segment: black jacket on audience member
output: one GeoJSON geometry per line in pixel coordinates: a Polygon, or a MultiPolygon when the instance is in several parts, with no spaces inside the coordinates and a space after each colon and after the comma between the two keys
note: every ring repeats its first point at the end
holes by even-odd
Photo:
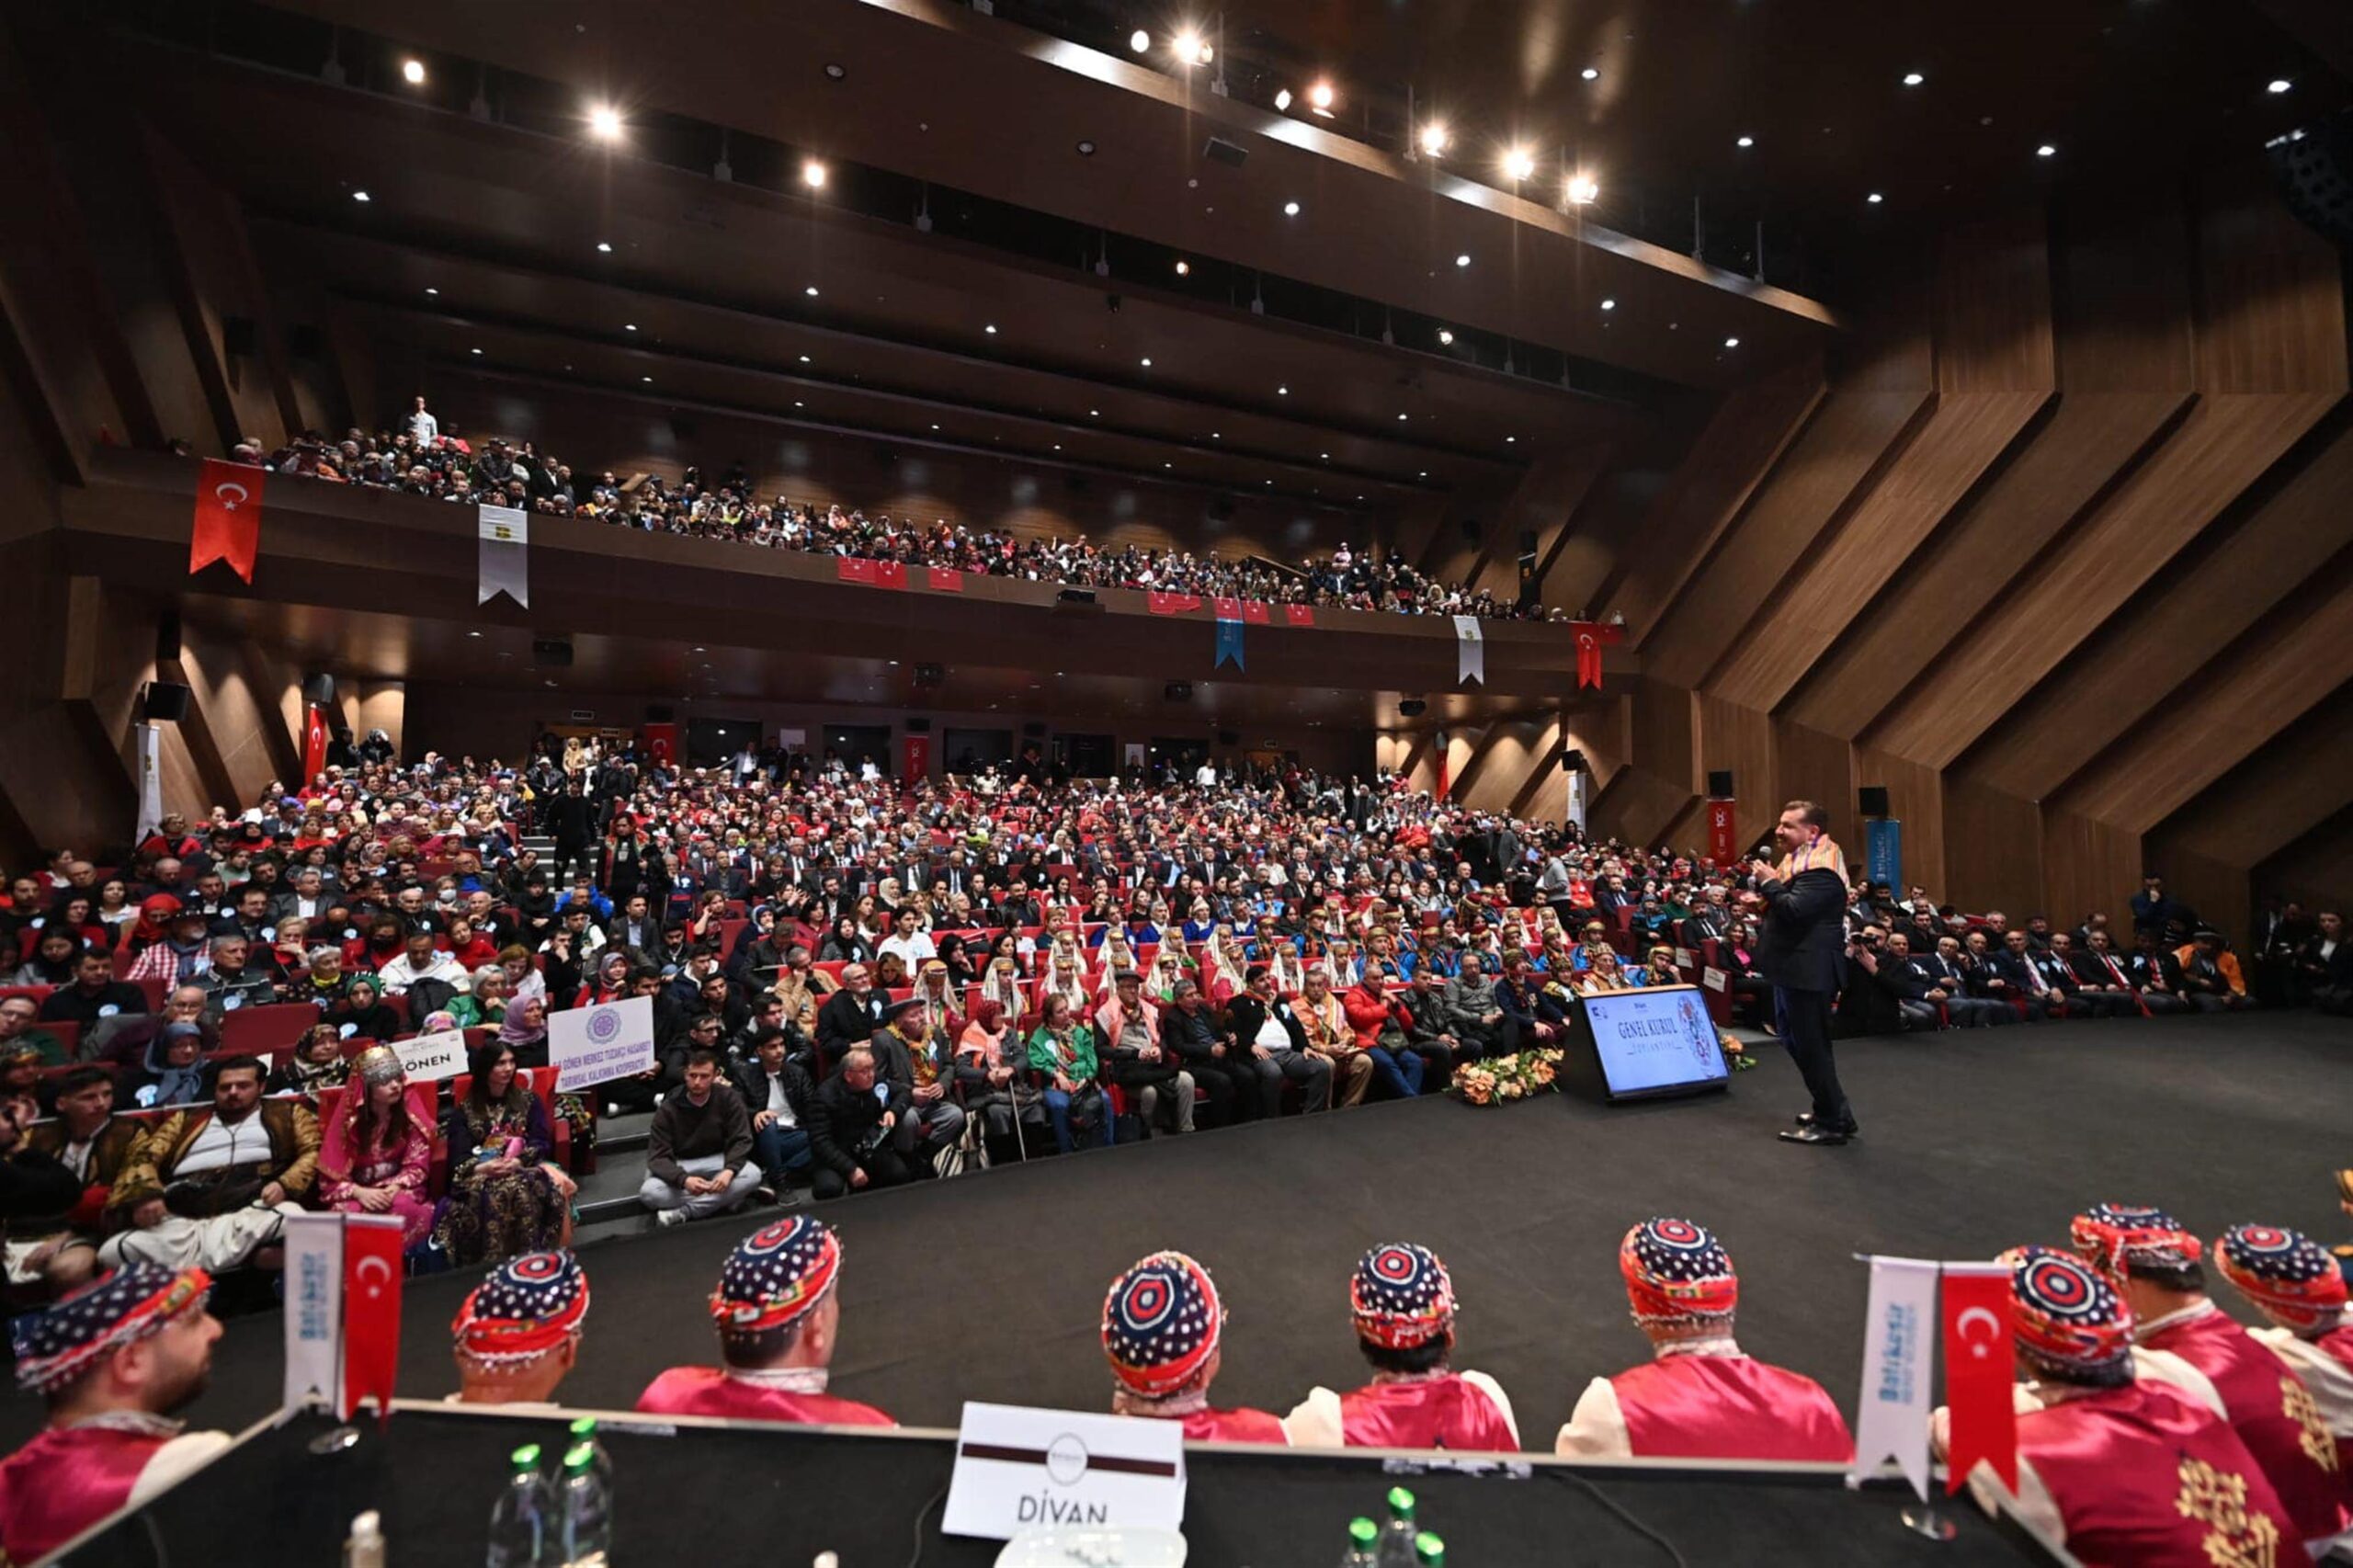
{"type": "Polygon", "coordinates": [[[854,1091],[837,1073],[818,1085],[810,1097],[808,1125],[813,1160],[817,1165],[837,1172],[846,1181],[860,1165],[859,1151],[869,1145],[887,1109],[904,1122],[912,1105],[904,1091],[892,1085],[887,1108],[870,1089],[854,1091]]]}

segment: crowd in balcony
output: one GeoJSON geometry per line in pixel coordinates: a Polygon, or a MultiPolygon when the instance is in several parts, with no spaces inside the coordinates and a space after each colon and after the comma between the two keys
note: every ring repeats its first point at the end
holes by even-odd
{"type": "Polygon", "coordinates": [[[1292,563],[1140,545],[1103,546],[1082,537],[1033,536],[795,501],[781,494],[762,499],[740,462],[713,481],[691,465],[674,479],[656,473],[580,473],[529,441],[461,437],[443,430],[419,397],[405,429],[371,436],[355,429],[337,441],[309,433],[272,451],[249,439],[233,456],[268,469],[452,502],[503,505],[551,515],[595,518],[615,526],[829,555],[942,568],[1034,582],[1394,613],[1565,621],[1567,613],[1480,588],[1430,579],[1403,559],[1347,544],[1292,563]]]}

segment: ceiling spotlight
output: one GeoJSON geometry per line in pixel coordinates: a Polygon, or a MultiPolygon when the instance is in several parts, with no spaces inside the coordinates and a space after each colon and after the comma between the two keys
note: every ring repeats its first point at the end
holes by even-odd
{"type": "Polygon", "coordinates": [[[617,140],[623,131],[623,122],[619,111],[609,106],[599,105],[591,108],[588,115],[588,124],[591,133],[599,140],[609,141],[617,140]]]}
{"type": "Polygon", "coordinates": [[[846,67],[837,62],[827,62],[823,66],[824,74],[831,80],[838,82],[844,80],[847,74],[846,67]]]}
{"type": "Polygon", "coordinates": [[[2267,91],[2273,96],[2283,95],[2290,91],[2292,87],[2292,82],[2285,78],[2278,78],[2270,81],[2267,86],[2267,91]]]}
{"type": "Polygon", "coordinates": [[[1597,199],[1598,191],[1597,182],[1587,175],[1578,174],[1570,176],[1566,184],[1566,198],[1571,204],[1579,206],[1590,204],[1597,199]]]}
{"type": "Polygon", "coordinates": [[[1605,312],[1614,311],[1616,304],[1614,298],[1605,298],[1599,301],[1599,309],[1605,312]]]}
{"type": "Polygon", "coordinates": [[[1582,70],[1580,74],[1583,80],[1589,82],[1598,79],[1600,73],[1597,67],[1587,66],[1582,70]]]}
{"type": "Polygon", "coordinates": [[[1090,139],[1080,139],[1074,146],[1081,156],[1093,156],[1097,150],[1096,142],[1090,139]]]}
{"type": "Polygon", "coordinates": [[[807,297],[813,298],[819,297],[820,291],[818,286],[811,285],[804,288],[804,292],[807,297]]]}
{"type": "Polygon", "coordinates": [[[1867,200],[1870,204],[1876,205],[1882,204],[1884,200],[1883,194],[1877,192],[1868,194],[1867,200]]]}
{"type": "Polygon", "coordinates": [[[596,249],[601,254],[610,254],[613,248],[609,242],[598,241],[596,249]]]}
{"type": "Polygon", "coordinates": [[[1188,262],[1183,259],[1178,259],[1175,264],[1175,273],[1180,277],[1188,276],[1190,270],[1188,262]]]}
{"type": "Polygon", "coordinates": [[[1727,349],[1736,349],[1740,344],[1740,339],[1736,336],[1728,336],[1724,341],[1723,347],[1727,349]]]}
{"type": "Polygon", "coordinates": [[[426,294],[429,297],[438,297],[438,287],[427,286],[425,290],[426,294]]]}
{"type": "Polygon", "coordinates": [[[425,82],[426,74],[426,67],[422,62],[413,57],[404,61],[402,67],[402,74],[404,80],[412,85],[421,85],[425,82]]]}
{"type": "Polygon", "coordinates": [[[1091,408],[1089,411],[1089,417],[1099,417],[1099,410],[1091,408]]]}
{"type": "Polygon", "coordinates": [[[1140,358],[1140,363],[1142,368],[1151,368],[1153,364],[1153,359],[1147,356],[1140,358]]]}
{"type": "Polygon", "coordinates": [[[2054,157],[2057,150],[2053,144],[2044,143],[2039,145],[2036,150],[2036,156],[2042,158],[2050,158],[2054,157]]]}
{"type": "Polygon", "coordinates": [[[1754,137],[1749,135],[1742,135],[1736,139],[1736,146],[1743,149],[1754,147],[1755,142],[1754,137]]]}
{"type": "Polygon", "coordinates": [[[1320,80],[1309,88],[1309,101],[1313,111],[1323,118],[1331,118],[1336,93],[1328,80],[1320,80]]]}
{"type": "Polygon", "coordinates": [[[475,347],[471,349],[471,353],[475,356],[482,356],[484,351],[479,347],[475,347]]]}
{"type": "Polygon", "coordinates": [[[639,330],[635,323],[624,323],[624,330],[628,332],[633,333],[639,330]]]}
{"type": "Polygon", "coordinates": [[[993,324],[984,324],[984,334],[994,335],[997,334],[998,328],[993,324]]]}
{"type": "Polygon", "coordinates": [[[1409,420],[1409,414],[1402,412],[1396,416],[1401,423],[1409,420]]]}
{"type": "Polygon", "coordinates": [[[1471,263],[1471,256],[1466,253],[1461,253],[1455,257],[1455,265],[1460,268],[1468,267],[1471,263]]]}
{"type": "Polygon", "coordinates": [[[353,193],[353,199],[358,202],[365,203],[371,201],[370,194],[365,189],[356,189],[353,193]]]}
{"type": "Polygon", "coordinates": [[[1923,74],[1915,71],[1906,74],[1903,78],[1903,85],[1908,87],[1915,87],[1925,83],[1925,77],[1923,74]]]}
{"type": "Polygon", "coordinates": [[[1507,152],[1502,165],[1508,177],[1515,181],[1524,181],[1532,176],[1535,168],[1535,162],[1531,153],[1524,147],[1515,147],[1507,152]]]}
{"type": "Polygon", "coordinates": [[[1454,335],[1450,329],[1441,328],[1438,335],[1438,340],[1442,346],[1450,346],[1454,341],[1454,335]]]}
{"type": "Polygon", "coordinates": [[[826,183],[828,172],[824,165],[817,159],[804,160],[801,169],[801,178],[804,184],[813,189],[822,189],[826,183]]]}
{"type": "Polygon", "coordinates": [[[1422,152],[1428,156],[1436,157],[1441,155],[1449,144],[1449,137],[1447,128],[1440,122],[1432,121],[1424,127],[1419,134],[1419,145],[1422,152]]]}
{"type": "Polygon", "coordinates": [[[1150,34],[1145,29],[1138,28],[1130,35],[1129,43],[1132,51],[1140,54],[1148,51],[1151,42],[1150,34]]]}
{"type": "Polygon", "coordinates": [[[1279,385],[1278,392],[1278,395],[1287,396],[1289,393],[1289,389],[1287,385],[1279,385]]]}
{"type": "Polygon", "coordinates": [[[642,375],[642,382],[649,384],[654,380],[650,374],[642,375]]]}
{"type": "Polygon", "coordinates": [[[1517,436],[1507,436],[1506,438],[1506,444],[1516,444],[1517,439],[1517,436]]]}
{"type": "Polygon", "coordinates": [[[1293,100],[1291,92],[1287,88],[1278,89],[1274,101],[1279,111],[1287,111],[1293,100]]]}
{"type": "Polygon", "coordinates": [[[1213,48],[1197,34],[1188,31],[1178,36],[1174,44],[1174,50],[1180,62],[1188,64],[1209,65],[1213,58],[1213,48]]]}
{"type": "Polygon", "coordinates": [[[1330,455],[1327,451],[1318,454],[1321,460],[1329,460],[1330,455]]]}
{"type": "Polygon", "coordinates": [[[1294,200],[1285,202],[1283,210],[1286,216],[1294,217],[1299,216],[1301,210],[1300,203],[1294,200]]]}
{"type": "Polygon", "coordinates": [[[798,356],[798,362],[806,365],[812,362],[811,357],[805,354],[798,356]]]}

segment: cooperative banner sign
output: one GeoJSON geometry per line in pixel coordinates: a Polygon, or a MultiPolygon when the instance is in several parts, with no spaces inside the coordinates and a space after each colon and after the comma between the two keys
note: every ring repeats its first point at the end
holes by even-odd
{"type": "Polygon", "coordinates": [[[655,1065],[652,998],[640,996],[553,1014],[549,1018],[550,1062],[558,1069],[557,1093],[574,1093],[603,1083],[648,1072],[655,1065]]]}

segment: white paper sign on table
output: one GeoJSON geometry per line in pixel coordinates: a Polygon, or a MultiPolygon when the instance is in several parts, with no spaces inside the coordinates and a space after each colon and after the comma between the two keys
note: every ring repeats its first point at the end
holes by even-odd
{"type": "Polygon", "coordinates": [[[1105,1527],[1176,1530],[1181,1528],[1186,1488],[1182,1423],[978,1403],[965,1403],[942,1530],[947,1534],[1006,1540],[1028,1529],[1105,1527]]]}

